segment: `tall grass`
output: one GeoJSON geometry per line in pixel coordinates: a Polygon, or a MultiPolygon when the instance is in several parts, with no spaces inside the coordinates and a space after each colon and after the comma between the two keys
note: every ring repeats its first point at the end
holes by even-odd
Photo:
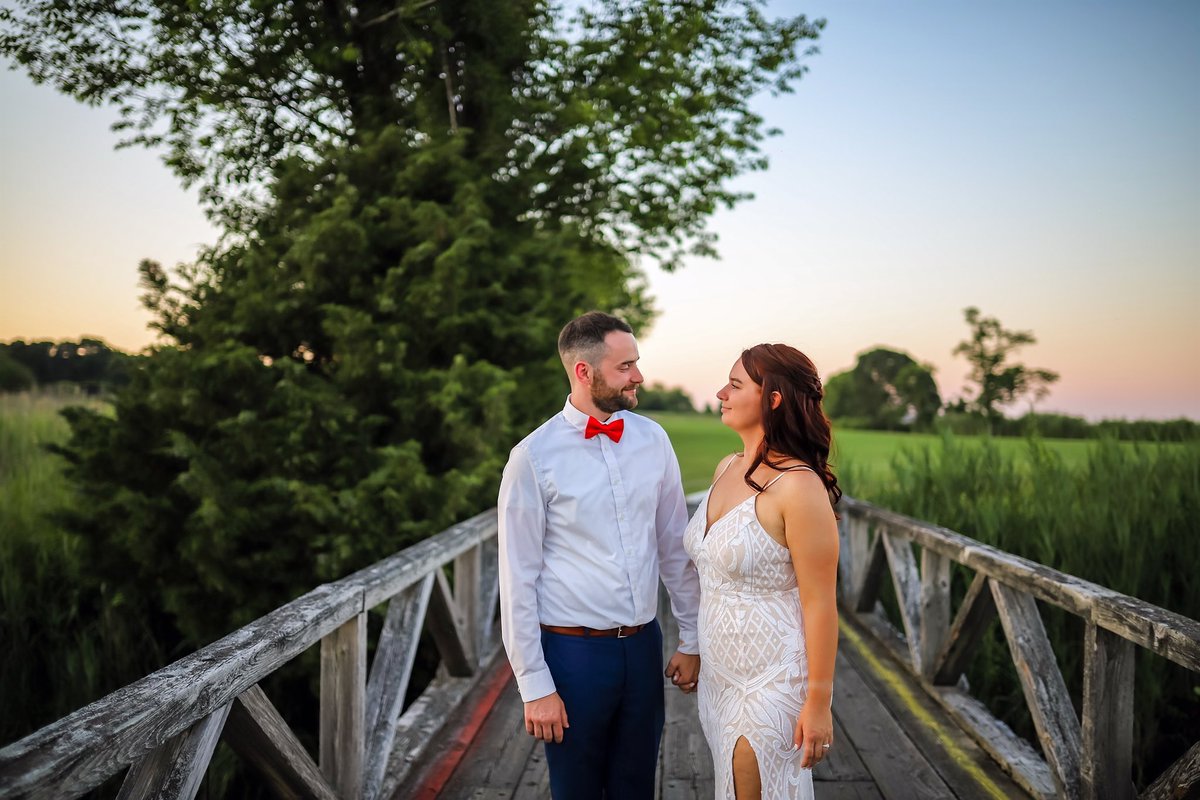
{"type": "Polygon", "coordinates": [[[122,599],[82,578],[80,539],[60,527],[56,518],[72,501],[72,493],[62,474],[63,462],[47,448],[68,438],[68,425],[57,412],[67,404],[96,403],[77,396],[25,393],[0,396],[0,642],[0,694],[4,699],[4,714],[0,716],[0,745],[19,738],[149,671],[162,662],[154,639],[137,615],[122,614],[122,599]]]}
{"type": "MultiPolygon", "coordinates": [[[[900,448],[885,479],[875,470],[858,470],[851,459],[843,476],[849,493],[903,513],[948,527],[994,546],[1195,619],[1200,617],[1200,582],[1194,578],[1200,565],[1200,441],[1159,445],[1100,441],[1089,445],[1082,459],[1070,459],[1040,440],[1027,440],[1020,452],[987,439],[963,440],[947,436],[931,446],[900,448]]],[[[1152,778],[1200,737],[1200,676],[1141,650],[1136,663],[1135,739],[1139,783],[1152,778]]],[[[997,624],[979,650],[967,674],[974,693],[1017,730],[1032,739],[1033,731],[1007,645],[997,624]]],[[[1071,614],[1042,604],[1043,619],[1077,711],[1081,706],[1083,623],[1071,614]]],[[[960,598],[970,577],[961,567],[955,575],[955,591],[960,598]]]]}

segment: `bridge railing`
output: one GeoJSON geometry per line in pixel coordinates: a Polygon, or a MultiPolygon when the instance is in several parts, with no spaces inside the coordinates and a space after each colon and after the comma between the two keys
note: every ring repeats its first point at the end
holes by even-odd
{"type": "Polygon", "coordinates": [[[99,700],[0,750],[0,797],[77,797],[127,768],[119,797],[194,797],[219,739],[256,766],[280,796],[374,800],[389,796],[469,687],[497,643],[492,624],[497,599],[496,512],[492,509],[341,580],[321,586],[231,634],[99,700]],[[318,641],[320,645],[319,758],[314,762],[258,683],[318,641]],[[422,628],[429,630],[441,655],[442,669],[420,696],[401,714],[422,628]],[[367,613],[385,602],[388,608],[368,675],[367,613]],[[453,585],[442,567],[453,563],[453,585]]]}
{"type": "MultiPolygon", "coordinates": [[[[839,586],[843,609],[851,612],[918,678],[930,695],[1034,796],[1090,800],[1126,800],[1135,796],[1131,775],[1133,745],[1134,647],[1141,647],[1193,671],[1200,672],[1200,622],[975,541],[956,532],[846,497],[841,504],[839,586]],[[999,617],[1041,748],[1041,756],[958,685],[981,634],[999,617]],[[1084,624],[1083,651],[1084,678],[1081,715],[1075,712],[1036,603],[1050,603],[1080,618],[1084,624]],[[973,569],[975,576],[955,614],[951,616],[951,562],[973,569]],[[878,598],[889,572],[895,589],[902,630],[892,625],[883,612],[878,598]]],[[[1199,742],[1142,793],[1144,800],[1188,796],[1200,790],[1200,746],[1199,742]]]]}

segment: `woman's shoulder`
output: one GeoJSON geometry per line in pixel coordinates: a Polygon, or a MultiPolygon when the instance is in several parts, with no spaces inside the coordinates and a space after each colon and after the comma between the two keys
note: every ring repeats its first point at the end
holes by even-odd
{"type": "Polygon", "coordinates": [[[720,477],[731,465],[734,461],[742,457],[742,453],[736,452],[726,456],[719,461],[714,471],[713,476],[712,483],[715,483],[720,477]]]}

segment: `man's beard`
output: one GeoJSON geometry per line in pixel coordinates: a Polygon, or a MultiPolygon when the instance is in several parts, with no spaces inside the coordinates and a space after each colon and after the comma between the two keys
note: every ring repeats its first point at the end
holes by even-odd
{"type": "Polygon", "coordinates": [[[610,414],[622,410],[631,410],[637,406],[637,398],[636,393],[629,395],[623,393],[624,389],[636,388],[632,385],[615,388],[598,380],[591,388],[591,398],[594,405],[600,410],[610,414]]]}

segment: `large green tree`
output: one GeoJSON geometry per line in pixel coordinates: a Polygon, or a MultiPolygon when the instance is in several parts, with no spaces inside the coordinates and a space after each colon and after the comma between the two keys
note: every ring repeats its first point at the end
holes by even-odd
{"type": "Polygon", "coordinates": [[[988,420],[989,430],[1003,415],[1001,406],[1010,405],[1025,396],[1036,402],[1048,393],[1050,385],[1059,379],[1058,373],[1045,369],[1028,367],[1012,360],[1017,350],[1037,342],[1031,331],[1015,331],[1004,328],[997,318],[983,316],[977,307],[969,307],[964,310],[965,320],[971,330],[969,338],[959,343],[953,351],[954,355],[963,355],[972,366],[967,379],[974,384],[973,395],[967,398],[967,408],[988,420]]]}
{"type": "Polygon", "coordinates": [[[117,398],[114,416],[75,411],[68,456],[87,511],[72,522],[91,545],[91,569],[127,602],[168,612],[163,624],[192,644],[207,641],[312,585],[378,558],[493,502],[499,471],[510,443],[561,402],[565,389],[552,352],[555,331],[572,315],[592,307],[619,310],[640,326],[651,317],[637,265],[650,258],[672,269],[686,253],[711,253],[710,213],[739,199],[728,179],[766,165],[757,146],[769,132],[748,104],[759,91],[786,92],[803,71],[797,50],[822,27],[803,18],[768,20],[756,0],[597,2],[564,21],[559,9],[534,0],[295,1],[291,2],[22,0],[0,12],[0,49],[39,79],[88,102],[119,104],[129,142],[159,147],[182,179],[199,183],[207,209],[227,234],[194,263],[171,272],[147,260],[141,277],[163,341],[117,398]]]}
{"type": "Polygon", "coordinates": [[[931,426],[941,406],[941,400],[930,366],[919,364],[908,354],[884,348],[876,348],[859,354],[854,368],[831,376],[826,384],[825,408],[832,418],[845,424],[875,429],[893,430],[907,428],[925,429],[931,426]]]}

